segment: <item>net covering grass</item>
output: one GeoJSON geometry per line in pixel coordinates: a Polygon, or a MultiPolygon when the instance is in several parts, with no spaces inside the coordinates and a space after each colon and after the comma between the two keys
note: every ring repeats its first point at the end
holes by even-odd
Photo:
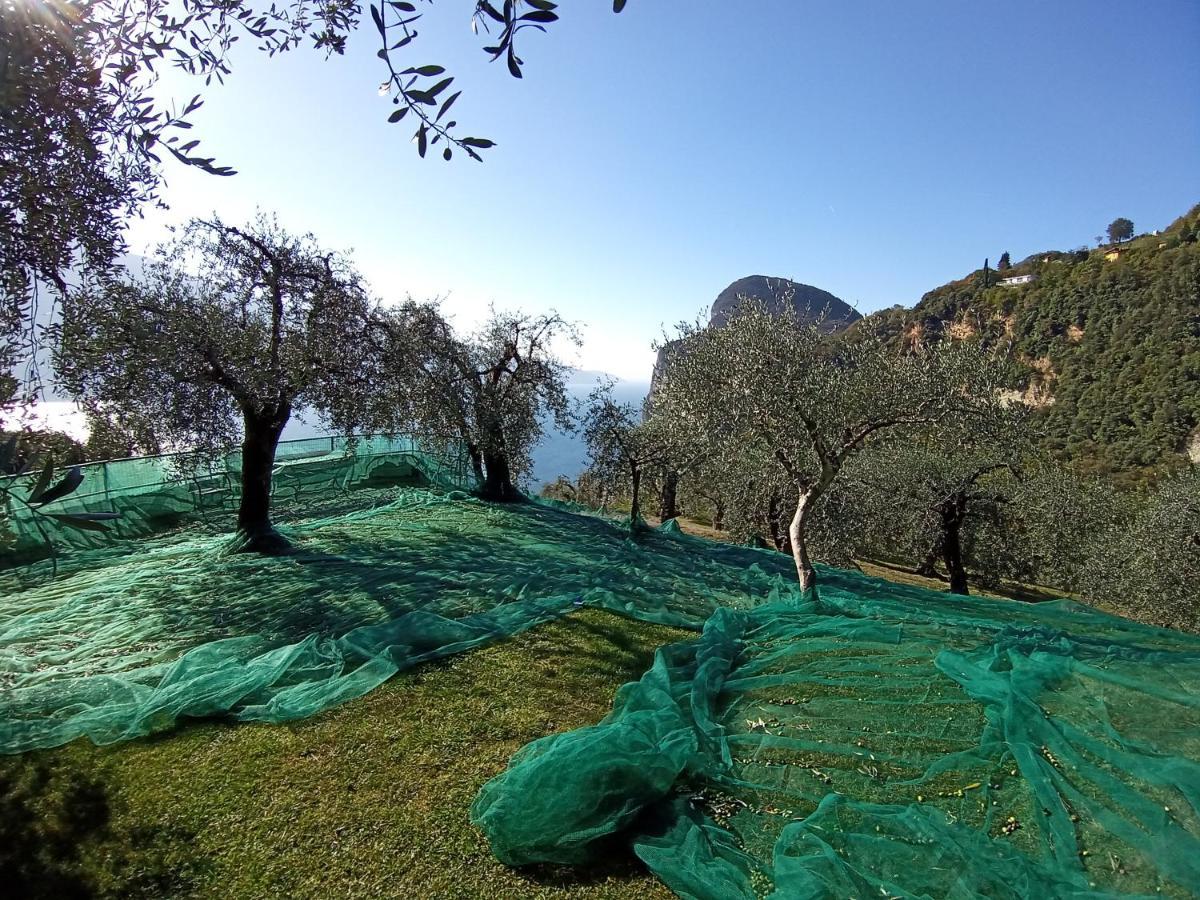
{"type": "Polygon", "coordinates": [[[49,561],[0,574],[0,751],[11,753],[60,745],[84,736],[103,745],[170,729],[187,717],[276,723],[303,718],[365,694],[401,670],[506,637],[588,606],[701,633],[697,638],[664,646],[642,678],[619,689],[612,713],[599,724],[534,740],[478,796],[471,813],[502,862],[593,865],[628,846],[674,891],[685,898],[1197,895],[1200,888],[1200,640],[1145,627],[1065,601],[1034,605],[947,595],[825,569],[819,599],[796,594],[788,558],[702,540],[668,529],[632,534],[619,524],[548,505],[495,506],[453,491],[369,488],[278,498],[283,529],[299,551],[290,557],[264,558],[229,553],[223,522],[66,553],[52,578],[49,561]]]}
{"type": "MultiPolygon", "coordinates": [[[[31,496],[39,479],[38,471],[1,479],[5,527],[11,532],[12,545],[0,560],[0,565],[20,564],[61,551],[101,549],[111,546],[113,541],[140,538],[186,524],[215,522],[225,526],[240,500],[241,452],[235,451],[216,458],[197,460],[184,453],[97,462],[72,467],[82,477],[78,488],[41,510],[50,513],[118,513],[100,532],[59,526],[13,498],[31,496]]],[[[300,508],[320,503],[348,490],[379,483],[417,483],[445,490],[470,490],[475,484],[465,451],[454,443],[406,435],[392,435],[348,440],[338,436],[300,439],[278,443],[272,479],[273,504],[300,508]]]]}
{"type": "Polygon", "coordinates": [[[226,716],[242,720],[277,722],[304,717],[370,690],[401,669],[521,631],[587,604],[633,615],[645,621],[699,626],[718,604],[747,608],[780,583],[779,576],[737,564],[739,550],[715,545],[701,558],[671,535],[650,533],[637,541],[608,521],[541,505],[492,506],[458,493],[404,488],[361,490],[327,503],[296,508],[284,530],[299,552],[278,559],[230,553],[227,532],[197,528],[65,556],[51,578],[49,562],[0,574],[0,751],[8,753],[59,745],[84,734],[101,745],[164,730],[184,716],[226,716]]]}
{"type": "Polygon", "coordinates": [[[535,741],[516,754],[506,772],[485,786],[472,809],[498,856],[508,863],[590,863],[622,840],[680,896],[701,898],[1196,896],[1200,885],[1200,640],[1137,625],[1064,601],[1033,607],[1006,601],[959,598],[829,570],[818,601],[794,596],[750,610],[720,609],[707,621],[701,638],[663,647],[644,678],[621,688],[612,714],[595,726],[535,741]]]}

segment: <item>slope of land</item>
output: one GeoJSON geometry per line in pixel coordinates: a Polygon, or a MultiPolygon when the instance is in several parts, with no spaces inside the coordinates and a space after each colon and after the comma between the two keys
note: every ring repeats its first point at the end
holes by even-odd
{"type": "Polygon", "coordinates": [[[971,340],[1012,348],[1020,364],[1024,400],[1039,410],[1045,449],[1095,474],[1137,478],[1186,465],[1200,426],[1200,205],[1159,234],[1144,235],[1119,246],[1086,251],[1036,253],[1006,271],[976,272],[928,292],[913,309],[895,307],[870,315],[865,322],[882,327],[898,345],[945,338],[971,340]],[[1030,281],[1006,284],[1002,280],[1024,276],[1030,281]]]}
{"type": "Polygon", "coordinates": [[[216,529],[194,528],[65,558],[55,579],[39,567],[8,573],[0,587],[0,741],[9,752],[41,748],[0,761],[0,874],[32,896],[226,896],[665,897],[629,850],[678,891],[694,859],[689,828],[702,826],[721,863],[699,876],[703,896],[755,896],[722,884],[794,884],[845,865],[913,885],[948,869],[898,863],[914,847],[956,846],[971,864],[964,897],[1025,876],[1037,883],[1181,896],[1200,885],[1200,821],[1189,788],[1200,754],[1200,650],[1193,637],[1133,624],[1066,601],[1037,604],[948,595],[823,568],[820,599],[797,595],[789,557],[662,530],[631,534],[623,524],[544,505],[492,506],[459,493],[361,490],[292,509],[286,528],[300,552],[280,559],[226,554],[216,529]],[[492,781],[488,841],[469,824],[471,803],[517,749],[515,765],[544,758],[535,790],[492,781]],[[504,869],[487,855],[513,849],[513,827],[549,861],[584,865],[504,869]],[[799,866],[793,853],[821,832],[843,842],[799,866]],[[888,835],[863,832],[860,813],[890,821],[888,835]],[[590,825],[625,810],[614,840],[590,825]],[[831,832],[830,813],[848,816],[831,832]]]}

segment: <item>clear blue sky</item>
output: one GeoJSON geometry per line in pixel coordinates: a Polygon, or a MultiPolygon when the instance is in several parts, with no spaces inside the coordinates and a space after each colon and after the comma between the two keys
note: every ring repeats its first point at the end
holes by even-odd
{"type": "MultiPolygon", "coordinates": [[[[618,17],[607,0],[565,0],[548,35],[525,32],[526,78],[518,82],[486,58],[468,27],[469,0],[440,0],[428,10],[411,62],[445,64],[465,91],[454,111],[470,132],[498,142],[482,163],[417,159],[407,126],[386,124],[391,105],[376,92],[383,77],[369,20],[342,58],[328,61],[305,49],[271,61],[245,48],[226,87],[211,89],[194,131],[208,151],[241,174],[222,180],[170,167],[169,214],[154,213],[130,229],[135,251],[161,235],[164,223],[214,211],[235,220],[261,206],[334,247],[351,248],[380,297],[444,297],[457,322],[469,327],[494,303],[501,308],[556,309],[586,326],[578,364],[635,379],[648,378],[652,341],[666,325],[696,316],[732,280],[748,274],[779,275],[820,286],[867,312],[896,303],[911,305],[926,291],[1010,250],[1015,261],[1035,251],[1089,243],[1117,215],[1132,218],[1139,231],[1163,227],[1200,199],[1200,3],[1190,0],[1152,2],[877,0],[811,3],[800,0],[632,0],[618,17]]],[[[174,93],[188,93],[187,81],[174,75],[166,81],[174,93]]]]}

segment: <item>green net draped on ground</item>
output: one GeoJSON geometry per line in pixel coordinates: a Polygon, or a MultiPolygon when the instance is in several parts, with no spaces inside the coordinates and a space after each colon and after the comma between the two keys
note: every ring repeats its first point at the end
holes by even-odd
{"type": "Polygon", "coordinates": [[[226,552],[230,535],[215,524],[210,533],[194,525],[183,531],[62,555],[54,578],[48,561],[0,573],[0,753],[54,746],[84,735],[105,744],[169,728],[181,717],[225,715],[241,720],[282,721],[307,716],[370,690],[399,669],[518,632],[586,603],[656,622],[700,625],[718,605],[749,607],[781,583],[780,575],[744,565],[742,549],[715,546],[699,556],[670,535],[651,533],[637,542],[612,522],[538,505],[494,506],[457,493],[405,488],[359,490],[325,502],[303,504],[279,525],[298,550],[294,555],[272,558],[226,552]]]}
{"type": "Polygon", "coordinates": [[[0,753],[55,746],[82,736],[105,744],[169,729],[188,716],[278,722],[307,716],[365,693],[404,667],[481,645],[587,606],[702,632],[697,639],[661,648],[651,671],[619,692],[612,715],[596,726],[535,741],[481,792],[472,813],[506,863],[583,863],[628,845],[679,895],[698,898],[805,897],[1194,896],[1200,890],[1200,638],[1136,625],[1066,601],[1036,605],[948,595],[824,569],[819,601],[798,596],[790,560],[779,554],[699,540],[669,528],[632,535],[620,524],[544,504],[490,505],[459,492],[377,484],[407,481],[412,464],[321,453],[294,460],[293,488],[275,492],[281,527],[298,552],[270,559],[228,552],[230,516],[183,511],[186,530],[68,546],[58,559],[0,571],[0,753]]]}
{"type": "Polygon", "coordinates": [[[1138,626],[1065,601],[1031,607],[1008,601],[961,598],[888,584],[854,574],[827,572],[819,603],[793,597],[748,611],[718,609],[698,639],[662,648],[644,678],[620,689],[612,714],[596,726],[535,741],[517,753],[506,772],[485,786],[471,811],[500,859],[511,864],[589,862],[625,842],[675,893],[688,898],[983,897],[1196,896],[1200,886],[1200,639],[1138,626]]]}

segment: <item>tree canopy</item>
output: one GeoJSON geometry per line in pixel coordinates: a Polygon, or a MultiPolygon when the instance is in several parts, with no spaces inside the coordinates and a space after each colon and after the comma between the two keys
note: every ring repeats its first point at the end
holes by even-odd
{"type": "Polygon", "coordinates": [[[1133,223],[1129,218],[1119,217],[1107,226],[1106,233],[1110,242],[1116,243],[1128,240],[1133,237],[1134,229],[1133,223]]]}
{"type": "Polygon", "coordinates": [[[278,543],[269,518],[271,468],[280,434],[295,410],[310,407],[332,424],[358,422],[365,392],[371,391],[371,346],[369,330],[373,304],[357,271],[347,257],[321,248],[312,235],[291,235],[270,218],[261,215],[247,226],[230,226],[217,219],[192,221],[177,239],[161,248],[142,276],[100,280],[73,294],[65,305],[56,365],[63,383],[90,412],[116,421],[137,443],[190,449],[201,455],[219,453],[240,440],[242,447],[242,493],[238,524],[253,549],[269,549],[278,543]]]}
{"type": "Polygon", "coordinates": [[[854,457],[840,486],[840,507],[854,509],[853,545],[856,556],[913,561],[920,575],[942,578],[936,567],[944,566],[951,592],[968,594],[968,570],[990,585],[1014,574],[1005,557],[1022,553],[1008,538],[1021,529],[1015,503],[1031,460],[1031,434],[1028,426],[1029,410],[1020,403],[984,403],[979,403],[969,420],[953,419],[924,432],[894,435],[854,457]]]}
{"type": "Polygon", "coordinates": [[[975,347],[949,346],[913,353],[892,352],[879,337],[863,330],[852,340],[832,341],[818,329],[791,316],[775,317],[749,304],[723,328],[684,329],[681,351],[675,357],[655,404],[678,430],[712,446],[712,455],[732,461],[743,453],[761,476],[768,474],[787,487],[785,503],[792,512],[787,531],[801,586],[807,590],[816,582],[807,544],[807,528],[819,503],[851,457],[888,430],[925,428],[954,417],[971,417],[981,408],[998,404],[999,368],[975,347]]]}
{"type": "Polygon", "coordinates": [[[467,336],[459,336],[433,305],[411,304],[379,312],[374,321],[383,334],[384,391],[369,417],[375,427],[393,427],[412,421],[424,430],[460,441],[469,455],[484,498],[504,502],[523,499],[517,485],[531,468],[531,451],[541,439],[547,421],[569,431],[573,426],[567,386],[568,367],[558,354],[558,345],[579,344],[577,329],[554,312],[537,315],[494,311],[480,328],[467,336]]]}
{"type": "Polygon", "coordinates": [[[678,449],[671,439],[670,430],[660,417],[643,421],[641,411],[628,403],[618,403],[612,397],[612,382],[605,382],[594,389],[587,399],[580,423],[588,454],[587,475],[592,483],[601,486],[606,493],[617,494],[627,491],[630,498],[630,526],[635,530],[641,523],[641,494],[644,481],[648,473],[667,465],[678,455],[678,449]]]}

